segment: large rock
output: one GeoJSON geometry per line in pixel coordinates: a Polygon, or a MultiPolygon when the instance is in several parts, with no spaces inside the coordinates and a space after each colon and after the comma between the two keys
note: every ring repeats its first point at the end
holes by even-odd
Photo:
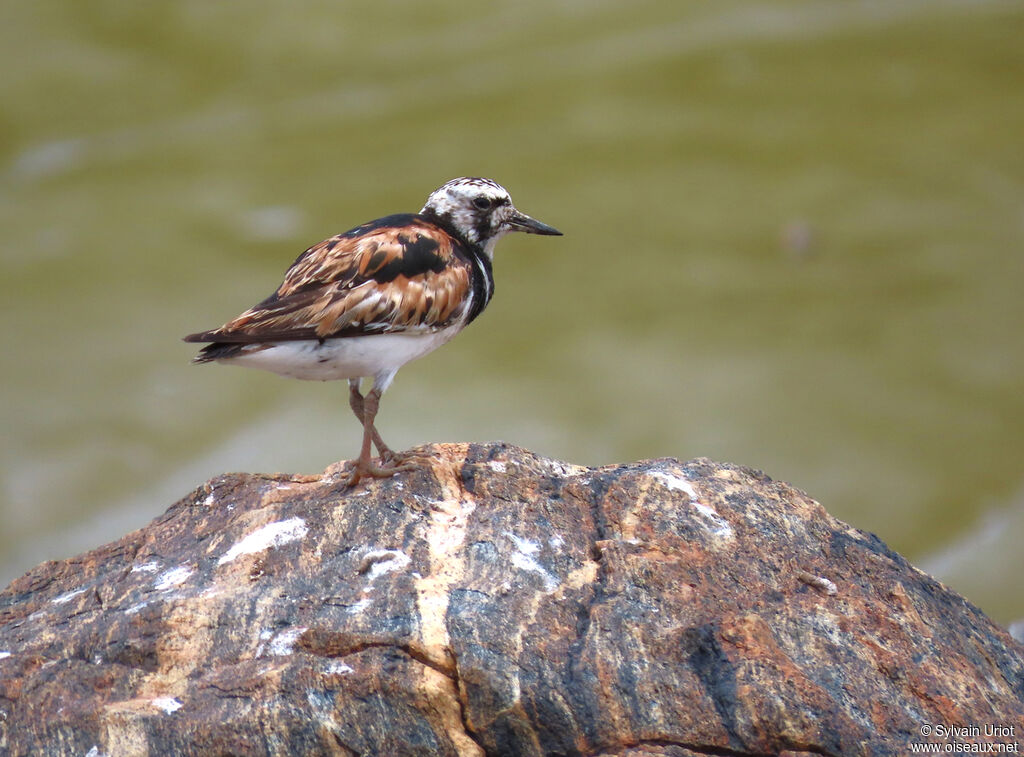
{"type": "Polygon", "coordinates": [[[1013,743],[1024,730],[1024,665],[1021,647],[974,607],[887,548],[879,539],[838,522],[808,496],[750,469],[704,461],[659,460],[590,470],[556,462],[507,445],[432,445],[422,470],[346,490],[340,465],[318,476],[230,474],[214,479],[177,503],[147,527],[81,557],[40,565],[0,594],[0,753],[14,755],[586,755],[905,754],[913,743],[953,741],[944,728],[960,727],[964,744],[1013,743]],[[1015,735],[986,736],[989,724],[1014,729],[1015,735]]]}

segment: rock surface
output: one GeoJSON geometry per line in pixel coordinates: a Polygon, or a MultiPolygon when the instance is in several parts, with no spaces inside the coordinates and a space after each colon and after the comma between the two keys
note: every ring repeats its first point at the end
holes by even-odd
{"type": "Polygon", "coordinates": [[[978,744],[1024,741],[1024,664],[1021,647],[977,609],[890,550],[877,538],[841,523],[803,493],[754,471],[701,459],[683,463],[669,459],[592,469],[555,462],[504,444],[423,447],[432,460],[420,470],[346,491],[340,465],[318,476],[228,474],[206,483],[142,530],[78,558],[41,565],[0,593],[0,755],[626,755],[905,754],[913,743],[952,741],[921,736],[923,725],[980,729],[958,740],[978,744]],[[987,736],[988,723],[1014,729],[1015,736],[987,736]]]}

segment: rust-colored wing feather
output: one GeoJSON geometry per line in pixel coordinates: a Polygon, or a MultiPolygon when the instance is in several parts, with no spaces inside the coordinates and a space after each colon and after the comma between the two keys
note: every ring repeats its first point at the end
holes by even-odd
{"type": "Polygon", "coordinates": [[[472,262],[459,241],[434,224],[416,215],[401,215],[386,217],[330,238],[306,250],[289,269],[282,284],[274,294],[216,330],[190,335],[185,341],[239,344],[353,336],[367,334],[434,331],[452,325],[467,314],[472,284],[472,262]]]}

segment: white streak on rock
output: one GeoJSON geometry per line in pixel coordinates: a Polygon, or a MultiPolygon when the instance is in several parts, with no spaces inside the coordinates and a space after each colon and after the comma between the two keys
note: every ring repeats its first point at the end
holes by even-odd
{"type": "Polygon", "coordinates": [[[326,666],[325,671],[326,674],[337,675],[342,675],[354,672],[354,669],[345,663],[338,660],[333,660],[326,666]]]}
{"type": "Polygon", "coordinates": [[[255,653],[255,657],[262,657],[266,647],[266,643],[265,642],[272,638],[274,634],[272,630],[262,630],[259,636],[260,642],[257,646],[255,653]]]}
{"type": "Polygon", "coordinates": [[[299,638],[307,629],[306,627],[293,627],[279,633],[270,641],[268,653],[275,656],[286,656],[293,653],[295,643],[299,638]]]}
{"type": "Polygon", "coordinates": [[[318,713],[321,717],[328,716],[333,710],[334,703],[333,698],[323,691],[309,690],[307,693],[307,701],[312,709],[318,713]]]}
{"type": "Polygon", "coordinates": [[[70,601],[76,597],[86,592],[85,587],[68,592],[57,597],[52,600],[52,604],[64,604],[70,601]]]}
{"type": "Polygon", "coordinates": [[[539,550],[539,544],[506,531],[505,533],[516,545],[517,550],[510,558],[511,563],[519,569],[536,573],[542,577],[546,592],[552,592],[560,585],[560,581],[553,575],[541,566],[534,556],[539,550]]]}
{"type": "Polygon", "coordinates": [[[710,523],[712,534],[726,538],[731,538],[735,535],[732,526],[725,520],[712,508],[699,502],[694,501],[692,504],[705,518],[710,523]]]}
{"type": "Polygon", "coordinates": [[[682,491],[688,495],[691,504],[703,518],[709,531],[716,536],[728,539],[734,538],[734,531],[731,525],[724,519],[711,507],[700,502],[696,491],[691,483],[683,477],[667,473],[663,471],[654,471],[649,474],[659,480],[669,489],[682,491]]]}
{"type": "Polygon", "coordinates": [[[4,659],[11,656],[12,653],[8,651],[0,651],[0,659],[4,659]]]}
{"type": "Polygon", "coordinates": [[[297,517],[286,520],[268,524],[250,533],[234,545],[223,555],[218,559],[218,566],[232,561],[241,555],[261,552],[273,547],[278,547],[303,538],[308,534],[308,529],[303,519],[297,517]]]}
{"type": "Polygon", "coordinates": [[[518,551],[528,555],[535,554],[539,549],[539,544],[531,540],[521,537],[510,532],[506,531],[505,535],[515,542],[518,551]]]}
{"type": "Polygon", "coordinates": [[[505,473],[507,469],[506,463],[501,461],[489,461],[487,464],[489,468],[493,471],[497,473],[505,473]]]}
{"type": "Polygon", "coordinates": [[[159,697],[150,701],[152,705],[162,710],[167,714],[172,714],[182,707],[182,703],[175,698],[169,697],[159,697]]]}
{"type": "Polygon", "coordinates": [[[404,553],[397,550],[385,550],[378,549],[367,552],[363,559],[363,565],[369,565],[368,575],[371,582],[380,576],[393,571],[400,571],[409,565],[411,559],[404,553]]]}
{"type": "Polygon", "coordinates": [[[150,561],[143,564],[132,566],[131,573],[145,572],[150,573],[156,572],[160,566],[159,562],[155,561],[150,561]]]}
{"type": "Polygon", "coordinates": [[[656,471],[649,474],[653,477],[660,480],[667,488],[684,492],[690,497],[692,501],[698,501],[698,496],[696,491],[688,480],[680,476],[667,473],[660,471],[656,471]]]}
{"type": "Polygon", "coordinates": [[[158,591],[166,591],[181,584],[185,581],[195,572],[190,568],[183,566],[179,566],[166,571],[159,576],[154,583],[154,588],[158,591]]]}
{"type": "Polygon", "coordinates": [[[550,459],[544,459],[543,462],[553,473],[563,477],[568,477],[577,476],[583,473],[587,470],[585,467],[567,463],[562,461],[550,459]]]}

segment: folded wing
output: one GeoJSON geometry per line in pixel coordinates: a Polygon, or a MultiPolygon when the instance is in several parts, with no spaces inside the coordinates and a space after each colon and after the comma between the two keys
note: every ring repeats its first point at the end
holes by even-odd
{"type": "Polygon", "coordinates": [[[416,215],[389,216],[326,240],[306,250],[292,265],[278,291],[218,329],[189,335],[185,341],[234,344],[331,338],[398,332],[428,332],[445,328],[465,317],[470,309],[472,262],[458,241],[439,227],[416,215]]]}

